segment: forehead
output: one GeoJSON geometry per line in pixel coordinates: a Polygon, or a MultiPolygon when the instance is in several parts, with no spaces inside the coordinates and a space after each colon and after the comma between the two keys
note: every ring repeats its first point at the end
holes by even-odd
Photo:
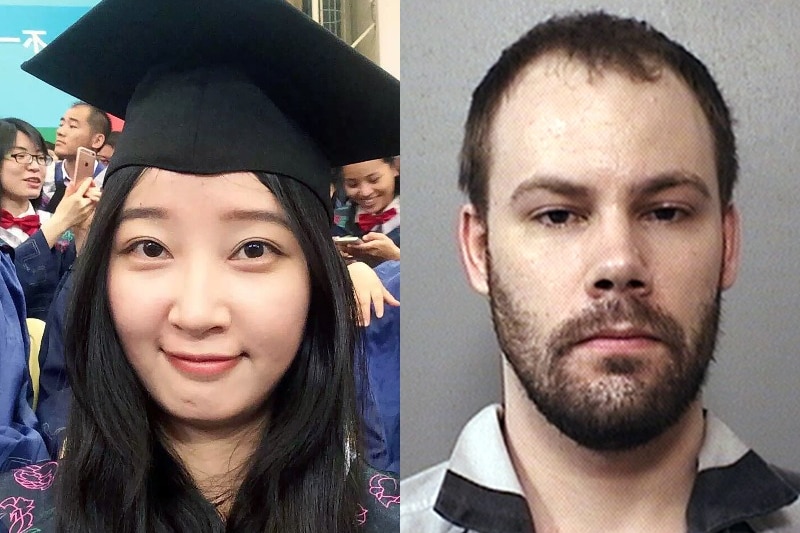
{"type": "Polygon", "coordinates": [[[37,150],[36,146],[30,138],[23,132],[17,131],[14,147],[23,148],[30,152],[33,152],[37,150]]]}
{"type": "Polygon", "coordinates": [[[591,71],[582,63],[560,54],[549,54],[526,66],[501,100],[493,121],[490,137],[490,195],[496,180],[510,176],[517,179],[526,179],[540,173],[598,181],[603,185],[610,180],[634,176],[646,176],[674,172],[696,174],[709,182],[709,189],[716,191],[716,170],[713,139],[710,126],[696,98],[687,85],[670,70],[664,69],[655,81],[640,81],[615,70],[591,71]]]}
{"type": "Polygon", "coordinates": [[[76,120],[80,122],[87,122],[90,111],[88,106],[84,105],[78,105],[68,109],[65,113],[64,116],[65,119],[69,119],[76,120]]]}
{"type": "Polygon", "coordinates": [[[346,165],[341,168],[344,176],[349,179],[356,179],[378,174],[385,174],[390,168],[389,164],[381,159],[378,159],[346,165]]]}
{"type": "Polygon", "coordinates": [[[149,167],[143,174],[128,196],[125,203],[126,207],[143,205],[157,207],[163,207],[175,212],[198,217],[206,216],[209,210],[254,209],[267,209],[283,213],[282,208],[274,195],[252,172],[239,172],[216,175],[204,175],[186,174],[149,167]]]}

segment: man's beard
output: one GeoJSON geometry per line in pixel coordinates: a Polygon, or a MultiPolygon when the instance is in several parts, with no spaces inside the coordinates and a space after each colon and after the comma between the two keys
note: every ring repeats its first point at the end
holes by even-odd
{"type": "Polygon", "coordinates": [[[513,288],[505,286],[489,264],[490,296],[493,323],[500,346],[528,396],[547,420],[579,445],[595,450],[628,450],[649,442],[675,424],[697,397],[706,377],[708,367],[713,358],[719,323],[720,293],[704,307],[699,327],[688,341],[683,329],[673,317],[633,296],[617,296],[599,300],[576,316],[565,321],[544,339],[535,328],[535,318],[513,288]],[[623,324],[652,333],[666,346],[668,361],[644,359],[621,355],[609,355],[599,361],[603,375],[594,379],[576,375],[570,368],[570,352],[576,344],[599,332],[623,324]],[[639,375],[643,365],[651,365],[644,381],[639,375]]]}

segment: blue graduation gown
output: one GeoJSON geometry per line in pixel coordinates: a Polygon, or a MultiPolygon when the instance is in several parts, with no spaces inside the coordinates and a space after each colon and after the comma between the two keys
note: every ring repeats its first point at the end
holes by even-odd
{"type": "Polygon", "coordinates": [[[55,295],[48,314],[39,354],[40,375],[39,384],[39,397],[36,414],[41,426],[41,432],[51,456],[55,459],[59,455],[72,397],[66,374],[64,351],[64,322],[66,309],[73,283],[72,270],[68,270],[55,290],[55,295]]]}
{"type": "MultiPolygon", "coordinates": [[[[370,386],[376,402],[381,424],[386,441],[387,453],[386,463],[381,465],[381,469],[399,474],[400,457],[400,308],[387,306],[384,310],[384,316],[379,319],[373,317],[370,324],[366,329],[365,345],[370,386]]],[[[391,260],[382,263],[374,269],[384,285],[394,297],[400,299],[400,261],[391,260]]]]}
{"type": "Polygon", "coordinates": [[[25,300],[13,261],[6,252],[0,250],[0,311],[2,315],[0,322],[0,472],[45,460],[49,457],[42,438],[38,432],[38,423],[35,415],[28,402],[32,395],[28,363],[30,344],[26,322],[25,300]]]}

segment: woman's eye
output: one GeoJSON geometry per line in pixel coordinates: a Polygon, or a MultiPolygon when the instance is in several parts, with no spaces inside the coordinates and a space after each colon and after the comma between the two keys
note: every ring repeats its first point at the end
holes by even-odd
{"type": "Polygon", "coordinates": [[[575,214],[565,209],[555,209],[536,215],[535,219],[546,226],[562,226],[575,220],[575,214]]]}
{"type": "Polygon", "coordinates": [[[271,244],[261,241],[249,241],[242,245],[233,256],[234,259],[256,259],[261,258],[271,253],[277,253],[277,250],[271,244]]]}
{"type": "Polygon", "coordinates": [[[136,243],[132,250],[135,253],[139,255],[143,255],[149,258],[156,258],[162,255],[165,250],[162,245],[154,241],[141,241],[136,243]]]}

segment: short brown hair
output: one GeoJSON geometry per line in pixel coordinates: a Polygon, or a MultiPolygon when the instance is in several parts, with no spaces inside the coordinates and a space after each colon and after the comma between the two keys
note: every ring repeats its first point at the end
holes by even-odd
{"type": "Polygon", "coordinates": [[[642,21],[618,17],[599,11],[552,18],[534,27],[504,51],[498,61],[492,66],[474,91],[466,124],[460,159],[459,187],[465,192],[481,217],[485,217],[487,207],[488,173],[490,165],[490,137],[494,117],[504,96],[525,66],[548,53],[560,52],[583,63],[593,72],[614,68],[636,80],[656,81],[664,68],[672,70],[686,83],[695,95],[711,127],[714,142],[719,192],[723,208],[730,203],[738,171],[735,141],[730,113],[719,89],[705,65],[683,47],[642,21]]]}

